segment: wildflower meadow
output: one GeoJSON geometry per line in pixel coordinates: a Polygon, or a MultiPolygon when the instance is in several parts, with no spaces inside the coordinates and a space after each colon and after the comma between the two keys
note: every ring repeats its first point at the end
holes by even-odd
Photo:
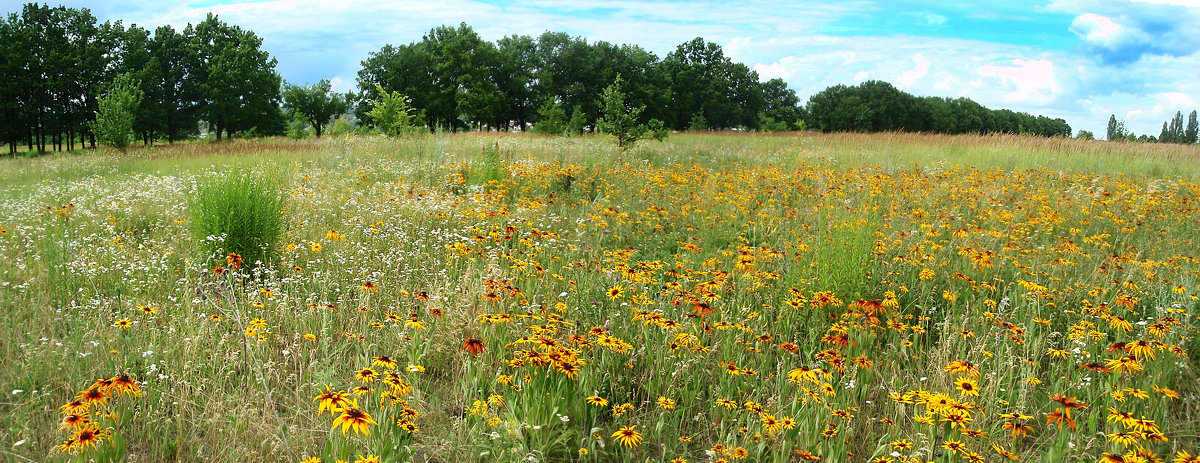
{"type": "Polygon", "coordinates": [[[563,462],[994,462],[1007,461],[1200,462],[1200,322],[1200,148],[1003,135],[689,133],[618,149],[608,137],[483,133],[202,142],[0,161],[0,394],[0,461],[563,462]]]}

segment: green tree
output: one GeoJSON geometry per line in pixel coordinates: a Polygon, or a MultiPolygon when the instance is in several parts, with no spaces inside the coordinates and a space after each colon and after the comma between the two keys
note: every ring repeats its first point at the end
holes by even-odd
{"type": "Polygon", "coordinates": [[[1160,141],[1171,143],[1185,143],[1185,132],[1183,115],[1181,111],[1177,111],[1173,118],[1171,119],[1166,131],[1166,137],[1160,137],[1160,141]]]}
{"type": "Polygon", "coordinates": [[[623,149],[627,148],[637,141],[646,138],[661,140],[666,137],[666,132],[661,121],[654,119],[650,120],[648,124],[643,124],[638,121],[639,117],[644,110],[646,106],[630,107],[625,104],[625,95],[622,90],[622,80],[619,73],[612,84],[605,88],[601,96],[602,106],[601,118],[597,122],[597,131],[610,134],[616,137],[618,146],[623,149]]]}
{"type": "Polygon", "coordinates": [[[284,109],[293,111],[307,121],[312,126],[317,137],[321,136],[324,127],[330,122],[333,117],[346,111],[348,104],[348,97],[332,92],[330,80],[322,80],[311,86],[300,86],[285,84],[283,91],[284,109]]]}
{"type": "Polygon", "coordinates": [[[98,112],[95,120],[90,123],[91,128],[101,142],[112,146],[124,152],[130,143],[135,120],[134,112],[139,106],[143,97],[139,83],[130,74],[122,74],[116,78],[105,93],[98,101],[98,112]]]}
{"type": "Polygon", "coordinates": [[[1079,130],[1079,131],[1076,137],[1077,139],[1086,140],[1095,140],[1095,136],[1092,132],[1085,130],[1079,130]]]}
{"type": "Polygon", "coordinates": [[[501,112],[501,94],[495,81],[496,69],[500,62],[500,56],[494,44],[481,39],[475,31],[463,22],[457,27],[441,26],[432,30],[422,39],[432,58],[432,76],[438,90],[441,105],[436,113],[430,108],[430,116],[434,117],[439,125],[460,128],[467,124],[478,126],[494,124],[501,112]]]}
{"type": "Polygon", "coordinates": [[[371,101],[372,108],[367,114],[381,132],[390,137],[402,136],[413,133],[417,130],[418,120],[415,109],[410,106],[406,97],[395,91],[387,92],[378,87],[379,99],[371,101]]]}
{"type": "Polygon", "coordinates": [[[561,135],[566,132],[567,127],[566,114],[560,103],[548,101],[538,109],[539,120],[534,124],[533,130],[537,133],[556,135],[561,135]]]}
{"type": "Polygon", "coordinates": [[[724,55],[721,46],[698,37],[691,41],[681,44],[662,61],[661,65],[671,81],[670,106],[670,124],[672,128],[683,129],[687,127],[693,115],[699,113],[705,118],[709,127],[716,129],[738,127],[757,128],[759,122],[758,115],[764,108],[764,99],[757,73],[740,63],[735,63],[724,55]]]}
{"type": "Polygon", "coordinates": [[[1128,135],[1125,131],[1123,122],[1116,119],[1115,114],[1111,114],[1108,121],[1106,135],[1106,139],[1110,141],[1121,140],[1125,139],[1128,135]]]}
{"type": "Polygon", "coordinates": [[[577,106],[573,108],[572,114],[566,125],[566,133],[569,135],[581,135],[587,126],[587,118],[580,106],[577,106]]]}
{"type": "Polygon", "coordinates": [[[507,128],[511,122],[522,130],[526,130],[526,125],[534,119],[541,108],[535,108],[536,101],[533,89],[533,75],[535,71],[536,43],[532,37],[521,35],[512,35],[500,39],[497,43],[498,57],[494,78],[501,98],[499,110],[495,123],[496,127],[507,128]]]}
{"type": "Polygon", "coordinates": [[[1198,133],[1200,130],[1200,125],[1197,120],[1197,111],[1193,110],[1189,115],[1187,124],[1184,135],[1184,143],[1189,144],[1193,144],[1197,143],[1198,133]]]}
{"type": "Polygon", "coordinates": [[[210,13],[205,21],[185,30],[203,63],[197,74],[200,84],[200,110],[204,118],[214,130],[218,140],[225,134],[253,132],[261,133],[282,132],[284,123],[279,104],[282,78],[274,71],[277,61],[261,48],[262,40],[253,33],[225,23],[210,13]]]}
{"type": "Polygon", "coordinates": [[[763,83],[761,87],[764,103],[764,107],[760,115],[763,124],[771,124],[772,128],[780,130],[787,130],[793,127],[800,120],[799,113],[799,99],[794,90],[788,88],[786,82],[779,78],[775,78],[763,83]]]}
{"type": "Polygon", "coordinates": [[[189,38],[169,26],[161,26],[155,30],[153,39],[149,41],[148,45],[151,56],[148,66],[156,69],[146,74],[154,80],[147,87],[147,101],[142,107],[151,106],[150,112],[159,119],[155,129],[165,135],[169,143],[196,135],[200,118],[200,114],[198,106],[200,98],[200,76],[202,64],[197,50],[191,46],[189,38]]]}
{"type": "Polygon", "coordinates": [[[452,104],[452,98],[445,96],[436,84],[433,75],[433,57],[426,42],[398,46],[386,45],[377,52],[370,53],[367,59],[361,62],[363,67],[358,73],[358,84],[361,97],[354,111],[357,118],[365,122],[371,122],[368,113],[373,109],[372,102],[381,99],[380,89],[395,91],[408,96],[414,109],[425,112],[427,116],[426,120],[432,124],[446,126],[448,122],[439,122],[444,118],[456,118],[452,104]]]}

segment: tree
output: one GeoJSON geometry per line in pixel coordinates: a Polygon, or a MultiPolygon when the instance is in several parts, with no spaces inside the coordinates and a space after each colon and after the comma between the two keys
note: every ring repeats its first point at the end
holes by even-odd
{"type": "Polygon", "coordinates": [[[760,114],[765,129],[789,130],[800,120],[799,113],[799,99],[794,90],[788,88],[786,82],[779,78],[775,78],[763,83],[761,87],[765,106],[760,114]],[[771,124],[769,129],[765,124],[771,124]]]}
{"type": "Polygon", "coordinates": [[[535,107],[536,102],[533,90],[533,79],[536,43],[532,37],[521,35],[511,35],[497,41],[498,60],[494,78],[501,97],[500,106],[495,123],[496,126],[506,128],[512,123],[522,130],[526,129],[527,123],[532,121],[536,111],[541,111],[535,107]]]}
{"type": "Polygon", "coordinates": [[[161,26],[155,30],[153,39],[147,44],[151,57],[148,66],[156,69],[146,74],[154,80],[148,83],[147,100],[142,107],[151,107],[150,111],[158,118],[157,130],[167,137],[168,143],[196,135],[200,114],[198,106],[200,99],[200,78],[203,66],[197,49],[191,46],[189,37],[179,33],[169,26],[161,26]]]}
{"type": "Polygon", "coordinates": [[[1162,129],[1160,134],[1158,138],[1158,142],[1164,143],[1168,143],[1173,142],[1172,132],[1168,126],[1168,122],[1164,121],[1162,129]]]}
{"type": "Polygon", "coordinates": [[[1110,141],[1121,140],[1126,139],[1130,134],[1126,133],[1123,122],[1116,119],[1114,114],[1110,116],[1107,127],[1106,139],[1110,141]]]}
{"type": "Polygon", "coordinates": [[[614,82],[605,89],[601,96],[602,106],[601,118],[597,122],[597,130],[604,133],[608,133],[617,137],[618,146],[623,149],[627,148],[640,139],[651,138],[661,140],[666,137],[666,132],[661,121],[652,118],[647,125],[637,121],[646,106],[628,107],[625,102],[625,94],[621,91],[622,81],[619,73],[614,82]]]}
{"type": "Polygon", "coordinates": [[[370,123],[370,118],[367,114],[373,109],[371,102],[381,98],[380,89],[398,92],[409,97],[413,108],[426,113],[426,120],[435,125],[446,125],[438,121],[443,117],[449,118],[453,114],[452,99],[444,96],[444,92],[437,87],[433,74],[433,58],[426,43],[418,42],[413,44],[397,46],[386,45],[377,52],[370,53],[367,59],[361,62],[363,68],[358,73],[358,83],[361,99],[355,109],[355,115],[359,120],[370,123]]]}
{"type": "Polygon", "coordinates": [[[548,102],[538,109],[539,119],[534,125],[533,130],[538,133],[553,135],[561,135],[566,131],[567,127],[566,114],[560,103],[548,102]]]}
{"type": "Polygon", "coordinates": [[[1172,143],[1185,143],[1185,132],[1183,115],[1181,111],[1177,111],[1171,122],[1170,127],[1172,143]]]}
{"type": "Polygon", "coordinates": [[[406,97],[395,91],[387,92],[380,87],[377,91],[381,98],[371,101],[372,108],[367,114],[383,134],[391,137],[395,137],[414,133],[419,122],[415,114],[415,109],[410,106],[406,97]]]}
{"type": "Polygon", "coordinates": [[[580,135],[587,127],[587,118],[580,107],[577,106],[573,108],[572,114],[566,125],[566,131],[568,135],[580,135]]]}
{"type": "Polygon", "coordinates": [[[1076,138],[1083,140],[1095,140],[1095,136],[1092,132],[1085,130],[1079,130],[1076,138]]]}
{"type": "Polygon", "coordinates": [[[339,95],[331,91],[331,83],[327,80],[322,80],[311,86],[300,86],[285,84],[283,91],[284,108],[295,112],[302,117],[312,126],[317,137],[321,136],[323,129],[333,117],[346,111],[348,104],[348,98],[344,95],[339,95]]]}
{"type": "Polygon", "coordinates": [[[283,132],[283,116],[278,103],[281,89],[281,79],[275,71],[277,61],[261,48],[262,40],[253,33],[225,23],[210,13],[205,21],[185,30],[197,52],[202,63],[197,76],[200,83],[200,112],[214,130],[219,141],[223,132],[229,135],[239,132],[283,132]]]}
{"type": "Polygon", "coordinates": [[[431,107],[429,114],[440,125],[446,125],[453,129],[463,127],[465,122],[477,126],[494,124],[501,111],[501,95],[494,79],[501,58],[495,45],[481,39],[475,31],[463,22],[457,27],[441,26],[434,29],[422,39],[432,58],[432,76],[438,90],[441,105],[435,113],[431,107]]]}
{"type": "Polygon", "coordinates": [[[115,79],[109,87],[107,91],[98,101],[98,112],[95,120],[90,123],[91,128],[101,142],[112,146],[124,152],[130,143],[134,122],[134,112],[139,106],[144,95],[140,88],[140,84],[130,74],[122,74],[115,79]]]}
{"type": "Polygon", "coordinates": [[[704,117],[709,127],[719,129],[738,127],[756,128],[758,124],[758,113],[764,109],[764,101],[757,73],[740,63],[735,63],[725,56],[720,46],[698,37],[691,41],[681,44],[660,63],[671,82],[670,107],[671,126],[676,129],[685,129],[693,116],[698,113],[704,117]]]}
{"type": "Polygon", "coordinates": [[[1193,144],[1197,143],[1198,133],[1200,130],[1200,125],[1197,120],[1197,111],[1193,110],[1189,115],[1184,137],[1183,143],[1189,144],[1193,144]]]}

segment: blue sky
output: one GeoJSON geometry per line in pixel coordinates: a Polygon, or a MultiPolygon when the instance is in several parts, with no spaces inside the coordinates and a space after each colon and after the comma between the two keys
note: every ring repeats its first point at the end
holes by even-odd
{"type": "MultiPolygon", "coordinates": [[[[1064,118],[1076,129],[1090,130],[1103,137],[1109,114],[1116,114],[1133,131],[1158,135],[1162,122],[1177,112],[1200,108],[1200,0],[1087,1],[1073,0],[1017,0],[1004,2],[912,1],[781,2],[765,1],[534,0],[517,2],[491,0],[393,1],[365,0],[113,0],[99,1],[65,0],[66,6],[90,8],[100,20],[121,20],[151,29],[164,24],[180,28],[203,19],[209,11],[260,35],[286,81],[303,84],[330,78],[339,90],[353,89],[361,60],[384,45],[414,42],[434,26],[465,22],[490,41],[511,34],[537,35],[546,30],[561,31],[593,40],[637,44],[663,57],[680,43],[699,36],[723,46],[728,56],[755,69],[763,79],[781,77],[804,99],[832,84],[853,84],[869,79],[884,80],[917,95],[968,97],[992,108],[1006,108],[1064,118]]],[[[4,12],[18,11],[22,2],[0,0],[4,12]]]]}

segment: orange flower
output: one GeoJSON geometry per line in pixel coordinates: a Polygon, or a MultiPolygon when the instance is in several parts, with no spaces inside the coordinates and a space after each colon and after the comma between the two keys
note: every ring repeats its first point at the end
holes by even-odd
{"type": "Polygon", "coordinates": [[[472,355],[477,355],[481,353],[485,350],[484,340],[480,339],[470,338],[469,337],[464,341],[462,349],[466,351],[472,355]]]}

